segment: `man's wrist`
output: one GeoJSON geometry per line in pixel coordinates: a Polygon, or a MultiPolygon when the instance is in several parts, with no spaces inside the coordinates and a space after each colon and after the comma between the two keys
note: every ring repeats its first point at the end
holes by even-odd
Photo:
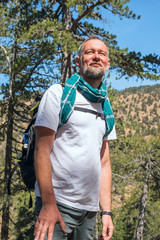
{"type": "Polygon", "coordinates": [[[44,192],[41,197],[42,198],[42,202],[44,205],[51,204],[56,204],[56,199],[53,191],[52,193],[47,192],[46,194],[46,191],[44,195],[44,192]]]}
{"type": "Polygon", "coordinates": [[[103,215],[108,215],[112,217],[113,216],[112,212],[108,211],[101,211],[100,214],[101,218],[103,215]]]}

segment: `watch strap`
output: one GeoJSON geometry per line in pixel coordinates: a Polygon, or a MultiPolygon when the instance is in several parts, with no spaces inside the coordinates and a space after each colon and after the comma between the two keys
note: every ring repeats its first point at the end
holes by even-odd
{"type": "Polygon", "coordinates": [[[102,217],[104,215],[108,215],[112,217],[113,216],[112,212],[106,211],[101,211],[100,216],[102,217]]]}

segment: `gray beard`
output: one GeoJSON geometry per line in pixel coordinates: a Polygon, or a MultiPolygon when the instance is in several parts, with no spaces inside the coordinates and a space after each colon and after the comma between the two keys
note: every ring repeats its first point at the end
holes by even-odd
{"type": "Polygon", "coordinates": [[[87,77],[87,78],[99,80],[99,79],[103,79],[101,78],[105,75],[105,71],[103,69],[95,68],[89,68],[91,67],[85,68],[83,65],[82,71],[83,75],[87,77]]]}

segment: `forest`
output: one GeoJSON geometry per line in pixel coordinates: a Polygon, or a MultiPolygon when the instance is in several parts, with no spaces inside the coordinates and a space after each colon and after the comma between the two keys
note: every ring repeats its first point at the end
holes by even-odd
{"type": "MultiPolygon", "coordinates": [[[[160,57],[152,53],[144,56],[139,52],[129,51],[127,47],[123,50],[119,47],[115,35],[102,28],[100,22],[106,21],[101,11],[109,12],[122,18],[137,20],[141,18],[128,7],[129,0],[84,0],[34,0],[25,1],[17,0],[0,2],[0,71],[6,79],[0,86],[0,164],[0,208],[1,216],[0,223],[2,240],[26,240],[33,239],[34,215],[34,192],[28,192],[23,183],[18,169],[12,180],[11,189],[11,195],[8,195],[7,186],[10,173],[18,161],[17,156],[21,149],[22,134],[30,119],[29,110],[36,96],[47,89],[51,84],[59,82],[64,83],[69,76],[76,71],[75,60],[77,49],[84,39],[91,35],[97,35],[109,45],[111,64],[110,71],[115,71],[118,77],[124,77],[128,79],[133,76],[144,80],[149,79],[154,81],[160,79],[160,57]],[[32,196],[33,206],[29,208],[30,196],[32,196]]],[[[150,87],[130,88],[120,92],[108,87],[108,92],[113,106],[116,122],[117,140],[110,141],[110,153],[113,175],[112,195],[113,199],[112,203],[114,230],[113,240],[156,240],[160,239],[159,229],[160,225],[160,136],[160,125],[159,121],[160,113],[160,84],[150,87]]],[[[97,216],[97,223],[94,236],[94,240],[98,239],[101,232],[100,216],[97,216]]],[[[108,74],[103,81],[107,82],[108,74]]]]}

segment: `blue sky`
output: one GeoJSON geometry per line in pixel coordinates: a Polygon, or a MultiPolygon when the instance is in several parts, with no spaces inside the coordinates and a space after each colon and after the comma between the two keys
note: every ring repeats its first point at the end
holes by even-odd
{"type": "MultiPolygon", "coordinates": [[[[123,48],[128,47],[130,51],[140,51],[144,55],[151,53],[155,53],[160,55],[160,13],[159,15],[160,7],[160,0],[131,0],[129,4],[130,10],[141,16],[140,20],[125,19],[121,20],[117,17],[112,15],[107,16],[107,22],[103,27],[108,30],[108,31],[117,35],[117,40],[120,47],[123,48]]],[[[160,80],[158,81],[151,81],[147,80],[143,81],[140,80],[136,81],[133,77],[128,81],[124,79],[115,80],[115,75],[113,75],[109,81],[112,87],[118,90],[121,90],[130,87],[144,85],[152,85],[157,83],[160,84],[160,80]]]]}

